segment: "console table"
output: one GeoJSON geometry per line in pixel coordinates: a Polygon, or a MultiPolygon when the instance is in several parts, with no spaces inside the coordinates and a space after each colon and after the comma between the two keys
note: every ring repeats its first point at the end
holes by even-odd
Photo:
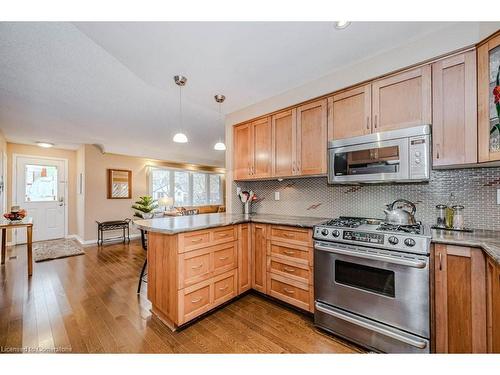
{"type": "Polygon", "coordinates": [[[98,237],[97,244],[102,245],[104,241],[114,240],[117,239],[122,238],[124,244],[127,239],[130,243],[129,224],[132,219],[128,219],[123,220],[107,221],[102,222],[96,221],[98,225],[98,237]],[[122,230],[122,236],[104,239],[103,235],[105,231],[113,231],[116,230],[122,230]]]}
{"type": "Polygon", "coordinates": [[[6,245],[7,229],[9,229],[25,227],[27,232],[27,258],[28,276],[32,275],[33,266],[32,259],[32,233],[33,223],[31,217],[26,217],[22,220],[12,222],[4,218],[0,219],[0,227],[2,232],[1,255],[1,262],[2,266],[5,262],[6,256],[6,245]]]}

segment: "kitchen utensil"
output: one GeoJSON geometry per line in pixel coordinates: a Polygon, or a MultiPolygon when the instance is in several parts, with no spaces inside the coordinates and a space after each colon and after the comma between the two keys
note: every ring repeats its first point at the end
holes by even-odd
{"type": "Polygon", "coordinates": [[[411,202],[407,200],[403,199],[399,199],[386,206],[388,207],[384,211],[386,215],[385,218],[385,222],[388,223],[402,225],[412,225],[417,223],[414,216],[416,211],[416,206],[411,202]],[[403,209],[403,207],[408,207],[412,210],[410,211],[403,209]],[[401,203],[399,206],[396,204],[401,203]]]}

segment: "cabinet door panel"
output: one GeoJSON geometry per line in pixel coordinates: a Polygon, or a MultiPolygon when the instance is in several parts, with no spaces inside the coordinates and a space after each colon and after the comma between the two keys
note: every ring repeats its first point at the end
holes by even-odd
{"type": "Polygon", "coordinates": [[[377,132],[403,128],[427,124],[431,124],[431,67],[427,65],[415,69],[374,81],[372,85],[372,95],[373,105],[372,109],[373,117],[373,132],[377,132]]]}
{"type": "Polygon", "coordinates": [[[363,135],[371,133],[371,84],[348,90],[333,96],[328,99],[328,140],[340,139],[363,135]]]}
{"type": "Polygon", "coordinates": [[[460,165],[477,162],[477,112],[476,73],[476,60],[475,51],[468,52],[439,61],[432,65],[433,109],[433,165],[438,166],[460,165]]]}
{"type": "Polygon", "coordinates": [[[243,124],[233,128],[234,142],[233,162],[234,166],[234,178],[237,180],[246,179],[250,178],[250,174],[253,163],[253,151],[251,139],[252,128],[250,124],[243,124]]]}
{"type": "Polygon", "coordinates": [[[290,176],[296,173],[296,111],[295,109],[287,111],[277,114],[272,117],[272,138],[273,160],[273,176],[290,176]]]}
{"type": "Polygon", "coordinates": [[[327,137],[327,101],[324,99],[297,108],[297,166],[300,175],[317,175],[326,173],[327,137]]]}
{"type": "Polygon", "coordinates": [[[487,266],[487,331],[488,353],[500,353],[500,265],[496,264],[492,259],[488,259],[487,266]]]}
{"type": "Polygon", "coordinates": [[[477,52],[478,78],[477,82],[478,94],[478,153],[480,162],[496,161],[500,160],[500,150],[498,146],[500,142],[499,138],[491,138],[494,137],[500,137],[500,135],[496,130],[490,134],[493,127],[500,122],[494,102],[493,90],[496,85],[496,75],[500,67],[498,64],[500,52],[500,31],[495,34],[478,47],[477,52]]]}
{"type": "Polygon", "coordinates": [[[264,224],[258,224],[251,224],[252,232],[252,288],[263,293],[266,293],[266,278],[267,244],[267,226],[264,224]]]}
{"type": "Polygon", "coordinates": [[[436,352],[441,353],[486,353],[486,292],[485,259],[481,249],[437,244],[435,248],[435,312],[436,352]]]}
{"type": "Polygon", "coordinates": [[[271,142],[272,138],[271,123],[271,119],[267,117],[253,122],[252,121],[253,157],[252,178],[256,178],[269,177],[271,174],[271,142]]]}
{"type": "Polygon", "coordinates": [[[243,224],[239,226],[238,243],[238,293],[241,293],[251,288],[251,237],[250,224],[243,224]]]}

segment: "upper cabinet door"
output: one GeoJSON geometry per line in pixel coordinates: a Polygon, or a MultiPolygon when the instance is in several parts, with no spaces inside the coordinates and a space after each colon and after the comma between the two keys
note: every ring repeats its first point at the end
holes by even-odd
{"type": "Polygon", "coordinates": [[[498,32],[477,48],[478,80],[477,84],[478,90],[478,147],[479,161],[484,162],[500,160],[500,72],[500,32],[498,32]]]}
{"type": "Polygon", "coordinates": [[[297,169],[296,166],[296,109],[289,110],[279,113],[272,116],[272,143],[273,157],[272,161],[273,165],[272,176],[290,176],[296,174],[297,169]]]}
{"type": "Polygon", "coordinates": [[[303,175],[317,175],[326,173],[327,139],[327,99],[320,100],[301,106],[297,108],[297,164],[298,174],[303,175]]]}
{"type": "Polygon", "coordinates": [[[358,136],[371,133],[371,83],[363,86],[354,88],[340,93],[328,98],[328,141],[358,136]]]}
{"type": "Polygon", "coordinates": [[[372,85],[372,96],[373,132],[377,132],[403,128],[427,124],[431,124],[431,67],[427,65],[374,81],[372,85]]]}
{"type": "Polygon", "coordinates": [[[272,137],[271,118],[267,117],[252,122],[253,154],[253,164],[251,171],[252,178],[262,178],[271,176],[271,157],[272,159],[271,150],[272,137]]]}
{"type": "Polygon", "coordinates": [[[444,166],[459,165],[471,163],[477,163],[477,111],[476,72],[476,51],[471,51],[442,60],[432,64],[433,112],[433,166],[444,166]]]}
{"type": "Polygon", "coordinates": [[[246,123],[233,127],[234,145],[233,155],[234,175],[235,180],[247,179],[251,178],[251,173],[253,165],[252,129],[251,123],[246,123]]]}

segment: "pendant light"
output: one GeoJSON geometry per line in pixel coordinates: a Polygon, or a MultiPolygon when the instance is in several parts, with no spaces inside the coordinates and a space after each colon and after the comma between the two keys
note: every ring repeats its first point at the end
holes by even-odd
{"type": "MultiPolygon", "coordinates": [[[[221,94],[219,94],[214,96],[215,100],[219,105],[219,118],[222,123],[222,103],[224,102],[225,98],[225,96],[221,94]]],[[[222,142],[223,141],[219,138],[218,142],[214,145],[214,150],[221,151],[225,151],[226,149],[226,145],[222,142]]]]}
{"type": "Polygon", "coordinates": [[[187,137],[183,132],[183,124],[182,101],[182,87],[186,85],[187,79],[185,76],[179,75],[174,76],[174,78],[175,83],[179,86],[179,116],[180,128],[180,132],[176,133],[173,138],[173,141],[177,143],[185,143],[189,142],[187,137]]]}

